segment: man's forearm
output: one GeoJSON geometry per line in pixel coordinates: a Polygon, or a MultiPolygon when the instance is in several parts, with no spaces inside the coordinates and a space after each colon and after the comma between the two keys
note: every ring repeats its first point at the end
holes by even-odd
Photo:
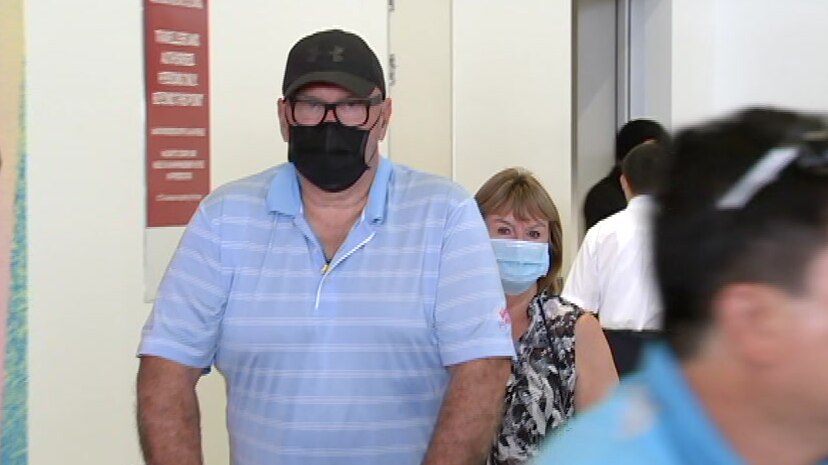
{"type": "Polygon", "coordinates": [[[424,465],[480,465],[485,462],[486,456],[490,449],[495,434],[502,420],[503,404],[506,384],[510,372],[511,362],[508,358],[493,358],[470,361],[453,368],[451,381],[446,393],[432,441],[424,461],[424,465]]]}
{"type": "Polygon", "coordinates": [[[137,383],[137,415],[139,435],[144,458],[147,465],[202,465],[203,461],[202,456],[200,430],[200,416],[198,402],[194,387],[194,381],[190,381],[191,374],[181,372],[168,361],[149,357],[142,360],[137,383]]]}

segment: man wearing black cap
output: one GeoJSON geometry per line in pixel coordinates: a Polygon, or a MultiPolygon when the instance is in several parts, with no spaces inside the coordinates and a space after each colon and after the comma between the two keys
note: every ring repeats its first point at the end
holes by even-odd
{"type": "Polygon", "coordinates": [[[189,225],[163,281],[139,348],[138,403],[139,430],[147,464],[197,465],[202,463],[197,400],[194,389],[201,374],[214,365],[227,379],[229,432],[233,465],[444,464],[482,464],[499,419],[513,348],[498,271],[483,221],[473,199],[453,182],[397,165],[379,155],[378,143],[385,136],[392,109],[379,60],[359,36],[338,30],[328,30],[303,38],[290,50],[278,109],[282,135],[289,145],[288,162],[218,189],[204,201],[189,225]]]}

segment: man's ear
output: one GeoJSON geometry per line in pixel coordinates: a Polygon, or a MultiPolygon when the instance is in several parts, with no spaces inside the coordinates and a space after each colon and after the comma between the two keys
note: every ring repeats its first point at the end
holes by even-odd
{"type": "Polygon", "coordinates": [[[392,112],[392,99],[390,98],[386,98],[382,105],[383,105],[382,115],[379,122],[380,128],[380,132],[378,138],[379,141],[383,141],[386,136],[392,112]]]}
{"type": "Polygon", "coordinates": [[[282,137],[285,142],[289,142],[289,123],[287,119],[287,115],[288,105],[286,101],[281,97],[277,102],[277,110],[279,122],[280,130],[282,137]]]}
{"type": "Polygon", "coordinates": [[[628,202],[633,196],[634,198],[634,193],[626,177],[622,173],[619,177],[620,183],[626,199],[628,202]]]}
{"type": "Polygon", "coordinates": [[[782,363],[790,356],[790,316],[788,311],[792,298],[782,290],[770,285],[758,283],[733,283],[726,286],[717,293],[712,302],[713,317],[723,341],[734,354],[750,365],[759,366],[782,363]]]}

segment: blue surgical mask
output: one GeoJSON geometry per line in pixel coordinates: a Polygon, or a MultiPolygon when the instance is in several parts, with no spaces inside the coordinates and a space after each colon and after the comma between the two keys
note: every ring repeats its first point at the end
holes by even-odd
{"type": "Polygon", "coordinates": [[[517,295],[526,291],[541,277],[546,275],[549,269],[550,261],[549,243],[543,242],[535,242],[507,239],[492,239],[491,243],[498,263],[503,287],[506,294],[517,295]]]}

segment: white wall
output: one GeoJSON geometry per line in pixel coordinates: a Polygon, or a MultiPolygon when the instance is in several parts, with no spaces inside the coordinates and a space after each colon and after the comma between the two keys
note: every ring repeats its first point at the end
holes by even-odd
{"type": "MultiPolygon", "coordinates": [[[[728,27],[731,20],[742,21],[741,16],[733,18],[723,18],[716,13],[716,7],[731,0],[695,0],[691,2],[677,0],[672,2],[671,17],[672,26],[671,30],[672,40],[665,43],[671,44],[670,64],[671,76],[670,92],[671,98],[669,120],[665,123],[675,128],[707,118],[717,110],[716,96],[714,91],[716,84],[726,70],[718,69],[714,55],[716,48],[724,45],[718,37],[716,32],[722,27],[728,27]]],[[[741,66],[742,57],[737,54],[728,57],[734,67],[741,66]]],[[[760,9],[759,2],[753,2],[750,6],[744,5],[746,11],[755,8],[760,9]]]]}
{"type": "MultiPolygon", "coordinates": [[[[134,354],[149,306],[143,302],[144,164],[142,2],[60,1],[26,2],[28,183],[29,206],[30,464],[139,464],[140,458],[134,423],[134,380],[137,364],[134,354]]],[[[385,0],[338,1],[316,0],[312,12],[302,0],[280,1],[249,0],[233,2],[212,2],[212,178],[213,186],[286,160],[286,149],[279,136],[275,110],[287,49],[298,37],[316,29],[340,25],[361,32],[381,56],[385,54],[387,35],[385,0]]],[[[215,373],[200,382],[206,459],[209,465],[228,463],[223,384],[215,373]]]]}
{"type": "Polygon", "coordinates": [[[572,51],[572,13],[570,0],[524,0],[517,2],[490,0],[453,0],[453,48],[454,178],[473,193],[493,174],[506,167],[522,166],[534,172],[553,197],[562,218],[565,242],[565,263],[571,260],[576,244],[577,230],[571,219],[579,207],[572,204],[572,51]]]}
{"type": "Polygon", "coordinates": [[[715,56],[716,71],[714,91],[715,111],[720,112],[747,105],[780,105],[822,112],[828,111],[828,34],[825,29],[828,18],[828,2],[816,0],[788,0],[784,1],[766,0],[722,0],[715,2],[717,20],[715,56]]]}
{"type": "MultiPolygon", "coordinates": [[[[670,127],[672,116],[671,111],[673,75],[673,70],[672,13],[672,0],[630,0],[629,52],[630,56],[629,109],[630,119],[643,118],[652,118],[666,127],[670,127]]],[[[692,8],[693,2],[682,2],[686,8],[692,8]]]]}
{"type": "Polygon", "coordinates": [[[813,0],[669,0],[632,0],[639,14],[634,20],[633,41],[646,59],[638,63],[638,94],[632,103],[642,116],[650,115],[674,128],[751,105],[771,105],[825,112],[828,108],[828,94],[825,90],[828,79],[828,62],[823,57],[828,47],[828,36],[823,25],[828,18],[828,2],[813,0]]]}

